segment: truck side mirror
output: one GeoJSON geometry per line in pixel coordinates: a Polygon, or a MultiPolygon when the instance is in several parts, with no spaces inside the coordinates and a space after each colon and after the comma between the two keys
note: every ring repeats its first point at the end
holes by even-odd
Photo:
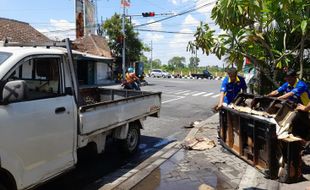
{"type": "Polygon", "coordinates": [[[11,102],[15,102],[25,100],[27,95],[27,86],[25,81],[21,80],[18,80],[14,81],[10,81],[5,84],[2,90],[2,102],[3,104],[7,104],[11,102]]]}

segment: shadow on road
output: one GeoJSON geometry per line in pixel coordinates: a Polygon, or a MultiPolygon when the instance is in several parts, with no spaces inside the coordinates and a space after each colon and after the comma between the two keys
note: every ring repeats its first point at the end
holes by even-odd
{"type": "Polygon", "coordinates": [[[66,189],[73,189],[77,190],[84,189],[97,189],[106,183],[110,182],[118,178],[120,174],[124,174],[135,167],[158,151],[159,150],[168,144],[172,142],[168,140],[160,138],[147,136],[141,136],[141,140],[138,152],[131,156],[125,156],[119,151],[115,142],[109,141],[108,140],[106,149],[104,153],[97,155],[87,150],[86,159],[84,154],[82,161],[79,162],[74,169],[56,178],[41,186],[36,188],[36,190],[43,190],[66,189]],[[115,171],[119,174],[115,176],[108,175],[115,171]]]}

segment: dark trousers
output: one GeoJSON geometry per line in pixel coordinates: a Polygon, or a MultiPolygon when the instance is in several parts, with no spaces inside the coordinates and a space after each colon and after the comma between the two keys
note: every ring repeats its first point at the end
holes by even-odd
{"type": "Polygon", "coordinates": [[[292,119],[292,133],[294,136],[298,136],[304,139],[305,140],[309,141],[310,139],[310,123],[309,112],[305,112],[299,111],[295,114],[297,115],[292,119]]]}

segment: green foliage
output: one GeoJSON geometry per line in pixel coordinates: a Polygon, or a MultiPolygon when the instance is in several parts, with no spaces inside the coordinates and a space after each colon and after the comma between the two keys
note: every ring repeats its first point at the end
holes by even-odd
{"type": "MultiPolygon", "coordinates": [[[[122,56],[122,49],[123,45],[122,40],[124,36],[123,37],[122,30],[122,19],[120,15],[118,14],[114,14],[111,18],[106,20],[103,24],[102,27],[108,38],[108,43],[111,50],[115,57],[116,56],[122,56]]],[[[138,37],[138,33],[134,31],[133,26],[130,22],[126,17],[125,22],[125,26],[126,54],[126,58],[129,62],[133,62],[139,60],[141,55],[142,55],[142,50],[147,50],[147,47],[144,46],[138,37]]]]}
{"type": "Polygon", "coordinates": [[[206,24],[201,23],[197,28],[195,35],[195,40],[188,43],[188,50],[194,52],[200,49],[208,56],[211,52],[221,59],[224,55],[227,65],[235,64],[240,70],[245,56],[253,61],[257,68],[273,85],[277,85],[278,68],[293,67],[301,70],[301,78],[303,72],[302,70],[304,62],[304,49],[310,48],[309,21],[310,23],[310,0],[218,0],[212,11],[211,17],[224,32],[219,35],[215,35],[213,30],[206,24]]]}
{"type": "Polygon", "coordinates": [[[145,73],[149,73],[151,69],[160,69],[162,68],[162,64],[160,59],[156,59],[152,60],[152,64],[151,65],[151,60],[147,60],[147,59],[148,58],[143,55],[140,60],[144,62],[144,69],[145,73]]]}
{"type": "Polygon", "coordinates": [[[200,60],[198,57],[190,57],[188,66],[191,71],[197,70],[200,60]]]}
{"type": "Polygon", "coordinates": [[[185,57],[181,57],[178,56],[174,57],[168,61],[168,65],[169,67],[174,69],[177,70],[181,70],[179,69],[185,68],[185,57]]]}

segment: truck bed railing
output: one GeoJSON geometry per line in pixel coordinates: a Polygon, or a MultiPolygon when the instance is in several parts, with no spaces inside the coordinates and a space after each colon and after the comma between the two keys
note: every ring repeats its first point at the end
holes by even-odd
{"type": "Polygon", "coordinates": [[[106,105],[108,104],[120,102],[126,100],[126,101],[139,98],[156,95],[157,96],[161,96],[161,92],[147,92],[143,91],[125,90],[114,89],[96,88],[87,88],[85,89],[80,89],[80,98],[81,96],[80,105],[80,112],[84,112],[89,109],[96,107],[100,105],[106,105]]]}

